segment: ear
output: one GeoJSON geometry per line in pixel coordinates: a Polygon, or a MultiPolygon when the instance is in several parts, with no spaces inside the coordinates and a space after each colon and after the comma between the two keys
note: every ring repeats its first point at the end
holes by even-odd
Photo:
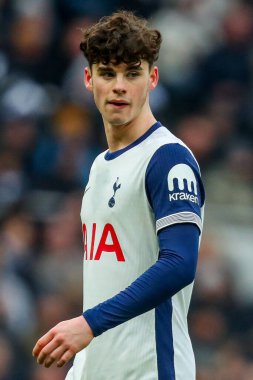
{"type": "Polygon", "coordinates": [[[155,89],[157,85],[159,78],[159,73],[158,68],[159,67],[155,66],[151,68],[150,73],[150,81],[149,90],[151,91],[155,89]]]}
{"type": "Polygon", "coordinates": [[[84,72],[84,83],[87,90],[92,92],[93,91],[92,82],[92,78],[91,69],[89,67],[85,67],[84,72]]]}

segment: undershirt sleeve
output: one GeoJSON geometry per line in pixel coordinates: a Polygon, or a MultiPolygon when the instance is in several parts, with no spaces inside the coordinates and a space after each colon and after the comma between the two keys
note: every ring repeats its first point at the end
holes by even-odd
{"type": "Polygon", "coordinates": [[[113,297],[84,312],[83,314],[96,337],[106,331],[150,310],[156,307],[174,295],[183,288],[193,282],[196,270],[199,241],[199,230],[196,224],[192,223],[182,223],[163,228],[158,234],[158,237],[160,250],[158,260],[145,272],[140,276],[128,287],[113,297]]]}

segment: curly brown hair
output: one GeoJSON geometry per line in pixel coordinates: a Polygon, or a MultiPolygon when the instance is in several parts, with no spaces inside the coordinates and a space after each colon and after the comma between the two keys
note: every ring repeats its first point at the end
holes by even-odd
{"type": "Polygon", "coordinates": [[[87,29],[83,31],[83,38],[80,44],[80,48],[87,60],[90,66],[96,63],[100,63],[107,64],[112,61],[116,65],[123,62],[128,64],[133,63],[140,64],[142,59],[148,61],[150,68],[158,58],[159,51],[162,39],[161,34],[158,30],[149,28],[147,20],[141,18],[136,16],[130,11],[118,11],[109,16],[102,17],[98,22],[87,29]]]}

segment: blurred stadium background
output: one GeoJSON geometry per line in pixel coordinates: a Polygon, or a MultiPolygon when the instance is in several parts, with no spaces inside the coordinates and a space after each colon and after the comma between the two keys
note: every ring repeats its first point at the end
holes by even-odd
{"type": "Polygon", "coordinates": [[[221,0],[135,0],[130,1],[110,0],[0,0],[0,380],[63,380],[67,369],[45,369],[38,367],[31,355],[31,350],[37,338],[59,321],[81,314],[82,302],[82,239],[79,212],[82,195],[92,160],[106,146],[102,124],[91,98],[83,86],[83,69],[85,62],[79,51],[80,33],[78,29],[119,8],[135,10],[138,14],[149,18],[154,26],[161,30],[164,41],[159,60],[160,84],[150,97],[155,116],[190,146],[200,163],[207,193],[206,218],[196,282],[189,319],[190,329],[197,361],[198,380],[253,380],[253,186],[253,1],[221,0]]]}

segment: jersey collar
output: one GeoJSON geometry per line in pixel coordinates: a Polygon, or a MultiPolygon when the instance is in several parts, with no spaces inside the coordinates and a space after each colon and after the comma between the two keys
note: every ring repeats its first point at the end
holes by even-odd
{"type": "Polygon", "coordinates": [[[124,148],[121,149],[114,152],[110,152],[109,149],[105,154],[104,158],[108,161],[113,159],[117,157],[136,146],[146,139],[149,136],[157,129],[162,126],[160,122],[158,121],[150,127],[145,133],[132,143],[124,148]]]}

